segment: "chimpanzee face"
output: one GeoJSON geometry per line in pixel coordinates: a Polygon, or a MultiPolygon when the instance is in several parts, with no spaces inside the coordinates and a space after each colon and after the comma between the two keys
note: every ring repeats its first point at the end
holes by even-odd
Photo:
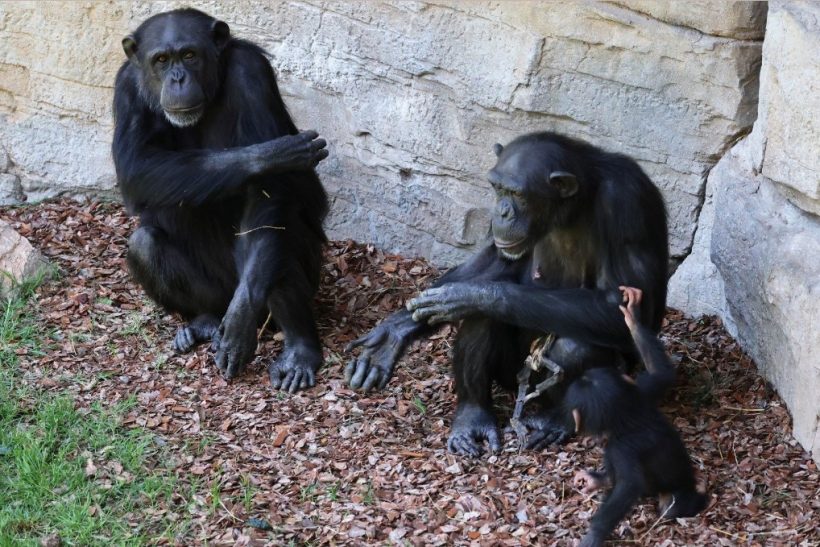
{"type": "Polygon", "coordinates": [[[141,27],[138,34],[123,38],[123,47],[131,62],[139,67],[142,78],[140,89],[143,95],[154,108],[161,109],[168,121],[175,126],[184,127],[195,125],[202,117],[210,100],[215,96],[219,86],[218,55],[230,37],[229,27],[223,21],[211,22],[176,17],[172,14],[163,14],[147,21],[141,27]]]}
{"type": "Polygon", "coordinates": [[[577,193],[578,185],[575,175],[560,168],[561,156],[556,157],[554,146],[547,143],[514,141],[505,148],[498,144],[493,147],[498,157],[497,165],[489,172],[488,178],[496,193],[496,204],[492,221],[492,231],[495,244],[502,256],[510,260],[516,260],[525,256],[556,222],[558,217],[563,217],[561,209],[566,207],[565,202],[577,193]]]}

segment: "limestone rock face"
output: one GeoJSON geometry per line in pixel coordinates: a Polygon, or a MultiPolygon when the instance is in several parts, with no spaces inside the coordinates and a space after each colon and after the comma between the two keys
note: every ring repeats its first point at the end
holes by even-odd
{"type": "Polygon", "coordinates": [[[46,261],[38,251],[23,237],[16,232],[7,222],[0,220],[0,294],[7,290],[13,282],[19,282],[36,275],[46,267],[46,261]]]}
{"type": "Polygon", "coordinates": [[[762,66],[759,119],[754,132],[763,143],[758,147],[763,175],[777,183],[785,194],[796,206],[820,216],[820,7],[815,2],[771,2],[770,17],[764,48],[766,63],[762,66]]]}
{"type": "Polygon", "coordinates": [[[817,356],[820,349],[820,222],[818,218],[791,203],[768,177],[753,174],[755,166],[750,141],[740,144],[716,166],[715,207],[722,213],[715,217],[711,246],[711,256],[724,281],[729,313],[736,324],[737,337],[746,351],[752,356],[763,374],[772,382],[792,412],[795,438],[820,461],[820,442],[817,436],[820,419],[820,361],[817,356]]]}
{"type": "Polygon", "coordinates": [[[725,150],[754,121],[765,4],[741,2],[710,3],[704,0],[682,4],[636,1],[545,4],[538,2],[379,1],[359,2],[318,0],[210,2],[206,1],[137,3],[50,2],[0,2],[0,144],[8,150],[23,192],[32,199],[63,193],[116,195],[110,148],[112,124],[110,103],[115,72],[124,59],[120,39],[151,14],[184,5],[200,8],[230,23],[233,34],[258,42],[269,50],[286,101],[300,128],[316,128],[329,140],[331,156],[319,169],[334,202],[327,226],[331,235],[375,242],[381,247],[449,264],[461,260],[487,239],[492,195],[484,176],[493,163],[492,144],[535,129],[560,131],[635,157],[663,190],[670,212],[673,254],[684,255],[690,247],[707,172],[725,150]]]}
{"type": "Polygon", "coordinates": [[[733,148],[711,171],[692,254],[681,265],[670,282],[669,303],[690,313],[718,313],[783,397],[792,413],[795,437],[820,461],[820,346],[820,232],[820,87],[820,65],[816,56],[820,48],[820,3],[796,2],[770,2],[761,73],[760,112],[752,133],[733,148]]]}

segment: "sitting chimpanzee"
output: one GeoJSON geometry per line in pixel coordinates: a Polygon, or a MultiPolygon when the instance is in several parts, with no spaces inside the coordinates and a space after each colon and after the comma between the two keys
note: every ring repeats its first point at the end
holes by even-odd
{"type": "MultiPolygon", "coordinates": [[[[567,381],[593,366],[612,366],[621,354],[633,355],[633,341],[619,311],[621,284],[643,289],[642,318],[654,333],[659,329],[665,306],[668,259],[666,212],[660,192],[633,160],[554,133],[535,133],[517,138],[506,147],[494,145],[498,160],[488,177],[498,196],[492,223],[493,243],[469,261],[451,270],[429,289],[350,346],[364,346],[361,354],[348,365],[346,374],[351,387],[368,389],[386,384],[400,355],[411,341],[429,331],[428,324],[462,320],[453,352],[457,407],[448,446],[453,452],[480,455],[485,439],[494,452],[502,446],[492,406],[491,384],[494,380],[511,389],[535,336],[555,335],[544,355],[563,368],[567,381]]],[[[565,439],[570,433],[558,411],[545,408],[523,420],[530,429],[528,447],[537,448],[565,439]]],[[[567,382],[551,398],[560,398],[567,382]]]]}
{"type": "Polygon", "coordinates": [[[620,520],[626,516],[642,495],[659,495],[661,515],[668,518],[694,516],[706,507],[707,497],[696,490],[696,483],[689,455],[678,433],[656,407],[656,402],[674,382],[674,370],[656,336],[637,321],[641,292],[633,288],[624,288],[627,305],[622,310],[637,347],[648,371],[640,374],[636,385],[614,368],[596,368],[588,370],[568,387],[564,403],[566,415],[572,417],[577,432],[606,439],[604,471],[583,471],[576,476],[575,485],[584,485],[584,493],[609,484],[613,488],[592,519],[590,529],[580,544],[584,547],[601,546],[620,520]]]}
{"type": "Polygon", "coordinates": [[[326,193],[312,168],[327,155],[326,144],[314,131],[297,132],[280,95],[272,68],[259,46],[231,37],[228,25],[194,9],[182,9],[152,16],[121,42],[128,58],[116,77],[114,104],[116,126],[112,150],[119,184],[128,211],[139,215],[141,227],[129,239],[128,263],[133,276],[157,303],[191,321],[176,334],[174,348],[181,353],[211,338],[218,367],[229,378],[239,373],[253,357],[257,344],[257,327],[269,314],[285,335],[284,353],[268,368],[273,387],[293,391],[313,385],[322,355],[311,308],[312,298],[318,286],[322,245],[326,241],[322,224],[328,208],[326,193]]]}

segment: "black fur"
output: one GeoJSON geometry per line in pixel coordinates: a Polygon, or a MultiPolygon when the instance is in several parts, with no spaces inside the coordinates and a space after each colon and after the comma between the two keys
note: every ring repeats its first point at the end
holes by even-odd
{"type": "MultiPolygon", "coordinates": [[[[616,364],[620,355],[634,355],[635,347],[618,307],[622,300],[618,286],[627,285],[643,289],[642,318],[653,333],[658,331],[665,308],[668,255],[666,211],[660,192],[633,160],[554,133],[534,133],[517,138],[505,147],[495,145],[498,160],[488,177],[498,196],[493,221],[494,243],[443,277],[436,285],[409,303],[409,311],[401,310],[351,345],[366,348],[346,369],[351,387],[367,389],[385,385],[399,356],[411,340],[424,334],[428,323],[463,321],[454,347],[454,367],[458,404],[449,445],[454,452],[480,454],[484,440],[494,449],[500,448],[490,392],[493,380],[509,387],[523,363],[532,338],[552,332],[557,337],[547,355],[563,367],[569,380],[588,368],[616,364]]],[[[535,449],[568,437],[561,415],[551,411],[526,418],[532,432],[528,444],[535,449]]],[[[566,384],[551,395],[559,400],[566,384]]]]}
{"type": "Polygon", "coordinates": [[[587,371],[569,386],[564,402],[565,414],[570,421],[573,412],[578,412],[581,433],[605,438],[605,472],[596,474],[602,479],[606,478],[612,485],[611,491],[592,519],[590,530],[581,543],[584,547],[601,546],[620,520],[624,518],[642,496],[657,495],[672,495],[671,504],[661,506],[666,518],[688,517],[693,516],[705,508],[708,500],[705,495],[697,492],[695,479],[688,453],[678,433],[655,406],[652,399],[665,390],[667,379],[657,379],[663,385],[653,385],[656,379],[649,373],[639,385],[631,384],[615,368],[596,368],[587,371]]]}
{"type": "Polygon", "coordinates": [[[230,37],[228,26],[194,9],[181,9],[153,16],[122,42],[129,58],[117,73],[114,99],[115,127],[113,154],[120,189],[128,211],[139,216],[141,225],[129,242],[128,262],[133,275],[155,302],[193,322],[177,335],[175,346],[181,352],[213,337],[217,364],[228,377],[238,374],[256,350],[256,327],[269,313],[286,336],[286,349],[270,370],[274,386],[293,390],[313,384],[315,371],[321,363],[321,351],[310,306],[318,284],[322,245],[326,240],[322,225],[328,210],[328,198],[313,168],[328,153],[314,132],[299,133],[284,106],[272,68],[262,49],[252,43],[230,37]]]}

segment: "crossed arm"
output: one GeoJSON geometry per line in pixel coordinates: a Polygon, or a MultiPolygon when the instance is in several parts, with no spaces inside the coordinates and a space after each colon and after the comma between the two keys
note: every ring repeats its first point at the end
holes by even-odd
{"type": "Polygon", "coordinates": [[[392,375],[395,364],[412,341],[430,331],[430,325],[461,320],[469,316],[480,315],[531,330],[581,339],[593,344],[629,351],[634,349],[632,336],[619,309],[623,297],[620,289],[551,289],[520,283],[521,266],[529,266],[526,261],[514,263],[498,259],[495,247],[491,245],[468,262],[452,270],[429,289],[407,303],[407,309],[396,312],[365,335],[349,344],[347,350],[362,346],[361,354],[346,367],[346,379],[351,387],[368,390],[375,387],[384,388],[392,375]]]}

